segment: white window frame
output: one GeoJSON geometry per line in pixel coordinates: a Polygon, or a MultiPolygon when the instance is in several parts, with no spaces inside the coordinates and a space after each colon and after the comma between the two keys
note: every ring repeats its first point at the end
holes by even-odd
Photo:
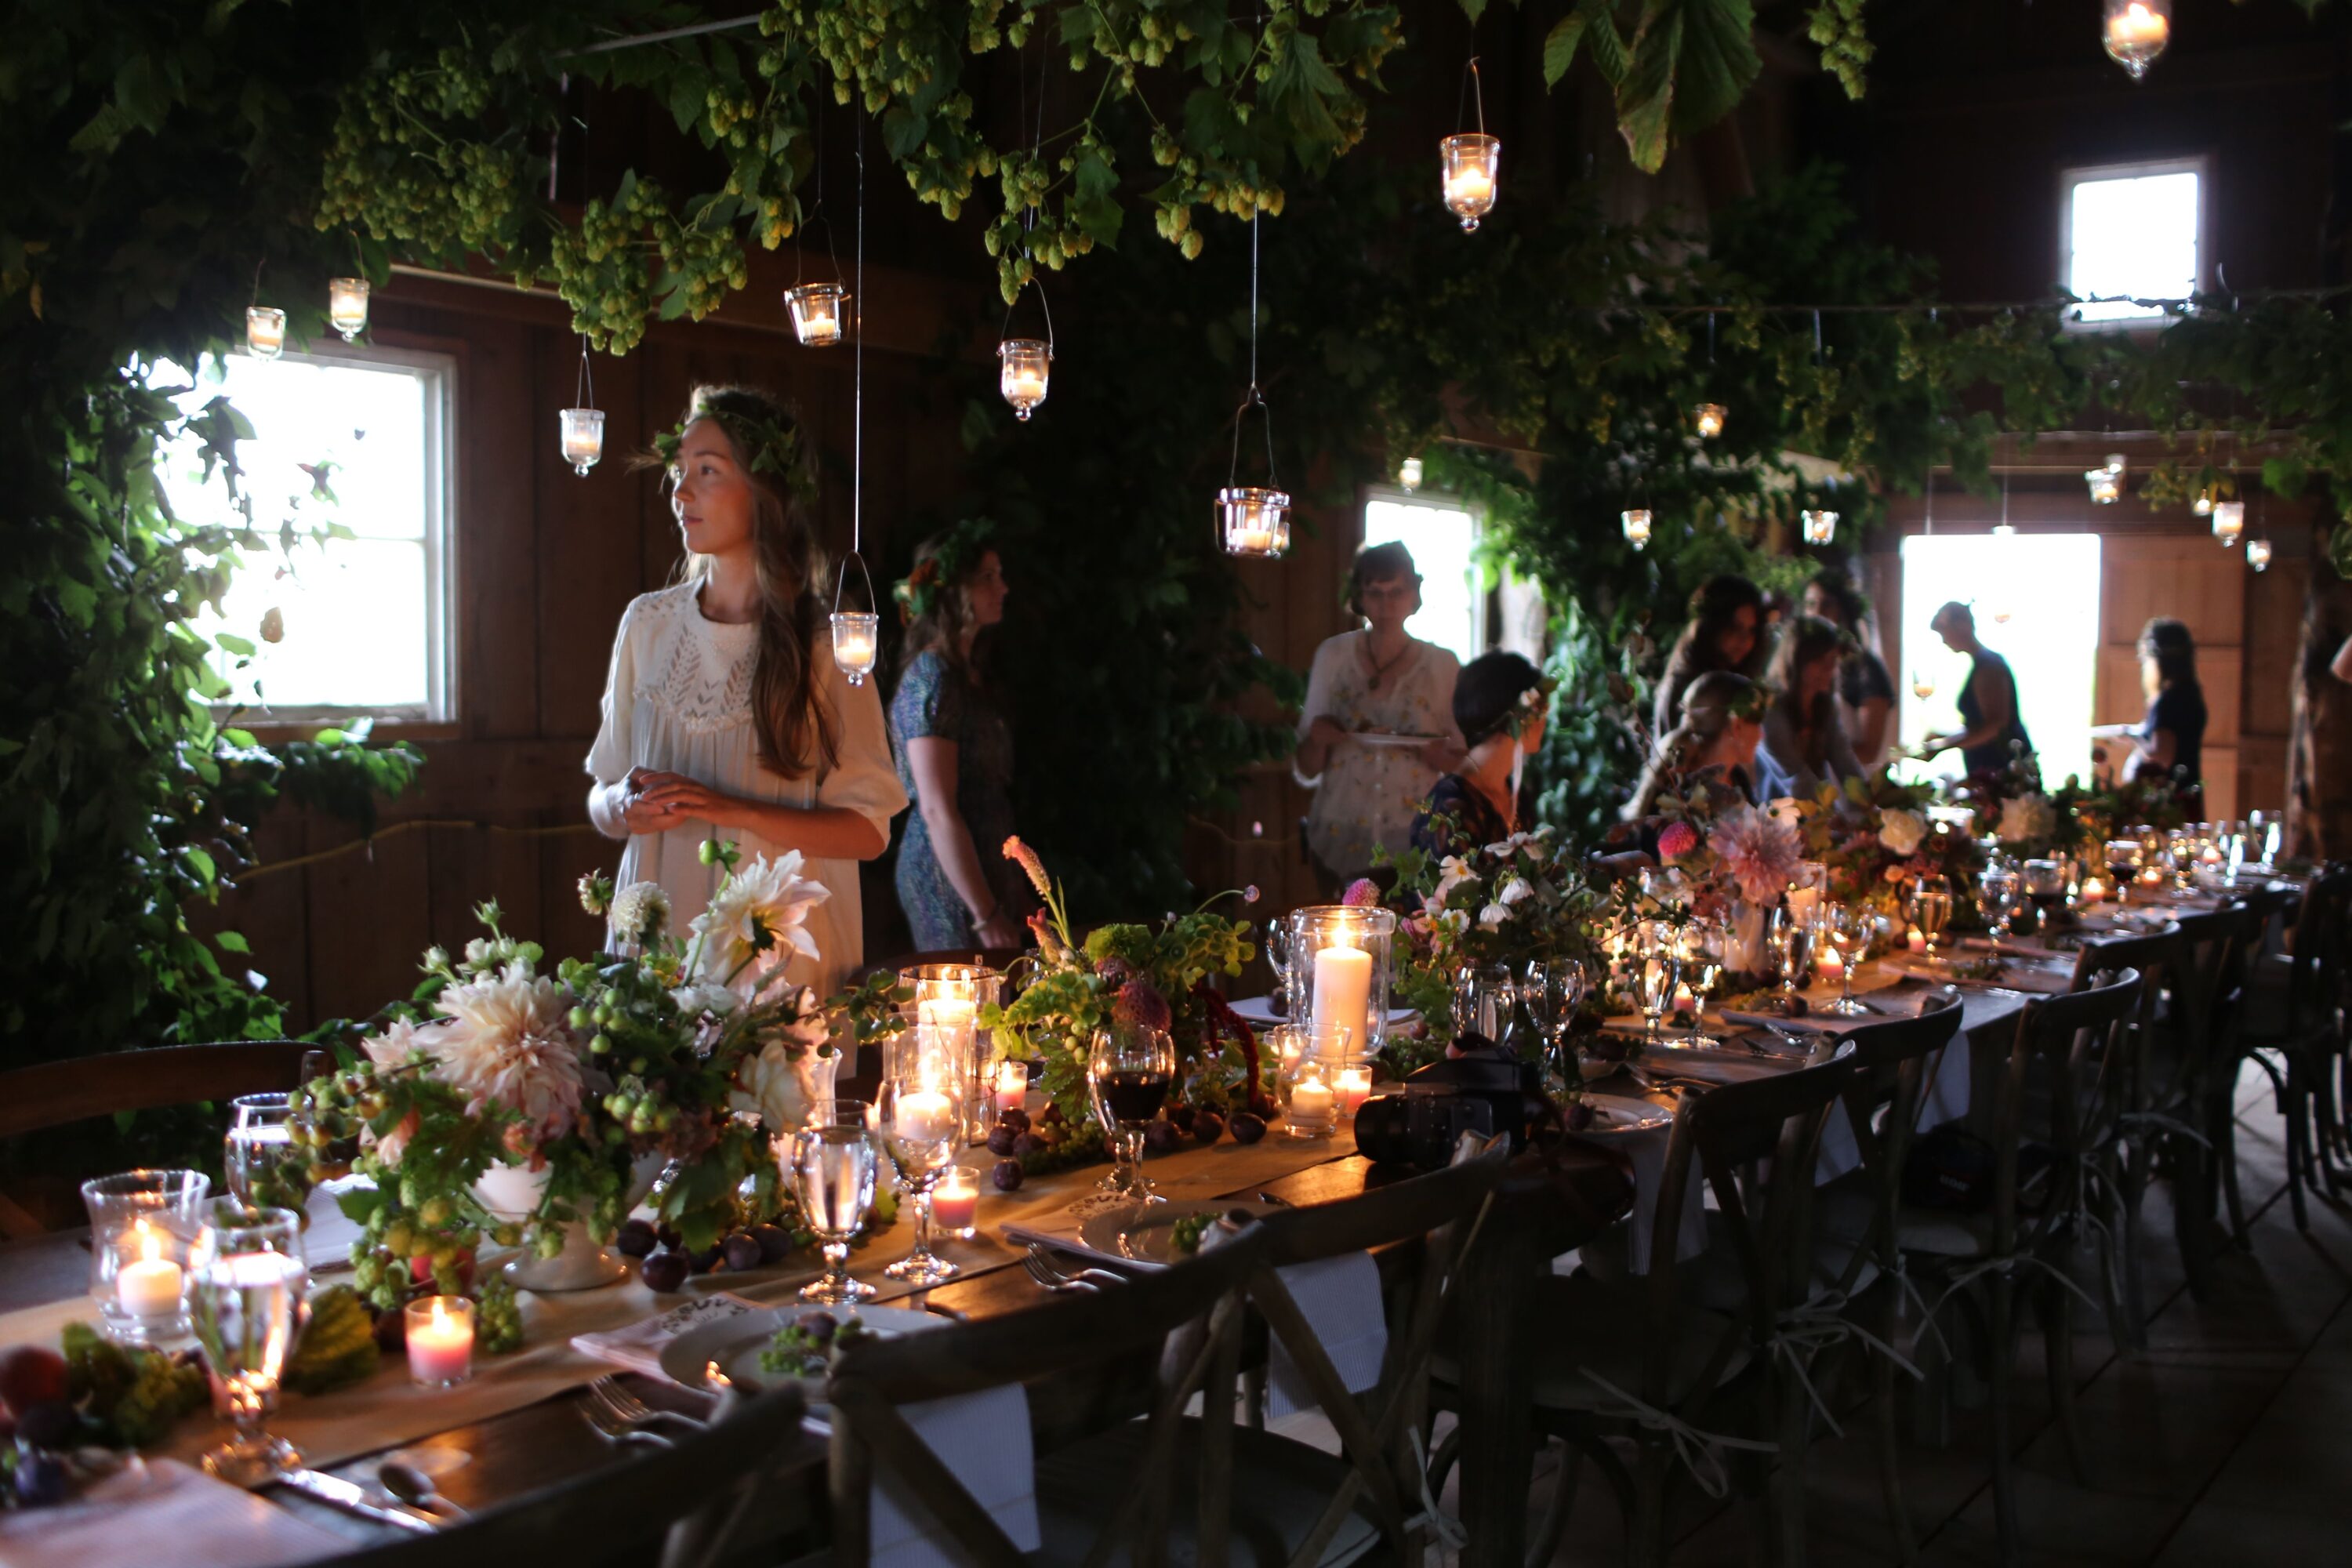
{"type": "MultiPolygon", "coordinates": [[[[2065,168],[2059,176],[2059,287],[2071,289],[2073,277],[2074,192],[2080,184],[2176,174],[2194,174],[2198,180],[2195,246],[2196,266],[2190,287],[2193,292],[2205,289],[2210,273],[2208,238],[2212,204],[2212,160],[2209,154],[2198,153],[2171,158],[2065,168]]],[[[2070,311],[2062,323],[2067,331],[2106,331],[2160,329],[2168,320],[2162,315],[2125,317],[2104,320],[2079,320],[2070,311]]]]}
{"type": "Polygon", "coordinates": [[[367,717],[394,723],[453,723],[458,716],[454,630],[456,466],[458,362],[455,354],[370,342],[354,342],[300,351],[289,347],[284,360],[352,368],[398,366],[414,374],[427,405],[420,424],[428,480],[423,488],[426,658],[426,687],[424,705],[324,704],[254,706],[230,699],[216,706],[220,713],[243,707],[240,727],[250,729],[334,723],[367,717]]]}
{"type": "MultiPolygon", "coordinates": [[[[1484,511],[1460,496],[1422,488],[1411,491],[1392,484],[1362,485],[1357,512],[1359,542],[1363,542],[1370,505],[1377,501],[1466,514],[1471,520],[1473,566],[1487,530],[1484,511]]],[[[1492,589],[1485,584],[1482,572],[1479,589],[1472,594],[1473,616],[1472,637],[1476,650],[1482,651],[1494,647],[1492,589]]]]}

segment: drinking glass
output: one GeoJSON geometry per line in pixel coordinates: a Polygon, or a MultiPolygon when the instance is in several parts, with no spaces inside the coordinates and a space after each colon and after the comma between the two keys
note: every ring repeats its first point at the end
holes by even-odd
{"type": "Polygon", "coordinates": [[[1706,999],[1719,983],[1724,970],[1729,931],[1721,922],[1700,921],[1685,929],[1683,942],[1681,985],[1687,988],[1693,995],[1692,1024],[1683,1044],[1685,1048],[1712,1048],[1720,1042],[1702,1033],[1701,1027],[1706,999]]]}
{"type": "Polygon", "coordinates": [[[1802,910],[1784,906],[1772,910],[1768,941],[1780,973],[1781,995],[1779,1006],[1784,1015],[1794,1016],[1794,996],[1810,983],[1818,929],[1820,905],[1815,903],[1802,910]]]}
{"type": "Polygon", "coordinates": [[[2052,911],[2064,904],[2066,882],[2063,867],[2054,859],[2038,858],[2026,860],[2021,867],[2021,889],[2026,899],[2033,903],[2045,926],[2052,911]]]}
{"type": "Polygon", "coordinates": [[[1577,1012],[1587,994],[1590,980],[1584,964],[1577,959],[1531,960],[1525,970],[1524,993],[1530,1015],[1543,1037],[1547,1072],[1563,1087],[1575,1074],[1567,1047],[1577,1012]]]}
{"type": "Polygon", "coordinates": [[[224,1169],[230,1194],[249,1206],[283,1208],[297,1214],[307,1229],[309,1216],[306,1206],[311,1190],[308,1150],[296,1135],[300,1112],[294,1094],[257,1093],[233,1099],[231,1122],[225,1140],[224,1169]]]}
{"type": "Polygon", "coordinates": [[[1910,918],[1922,934],[1926,946],[1926,956],[1931,963],[1937,961],[1938,939],[1949,923],[1954,908],[1954,897],[1948,879],[1939,874],[1929,874],[1916,879],[1910,902],[1910,918]]]}
{"type": "Polygon", "coordinates": [[[2234,888],[2242,870],[2249,858],[2249,846],[2247,824],[2242,820],[2234,820],[2218,826],[2217,841],[2222,856],[2224,885],[2234,888]]]}
{"type": "Polygon", "coordinates": [[[1101,1184],[1101,1189],[1145,1203],[1161,1202],[1140,1172],[1145,1129],[1160,1115],[1173,1084],[1177,1054],[1167,1032],[1114,1021],[1095,1032],[1087,1061],[1088,1087],[1096,1114],[1112,1145],[1115,1161],[1113,1173],[1101,1184]]]}
{"type": "Polygon", "coordinates": [[[289,1444],[267,1433],[264,1422],[276,1407],[281,1375],[309,1315],[305,1299],[310,1273],[303,1257],[299,1215],[287,1209],[250,1206],[235,1198],[213,1199],[206,1215],[212,1240],[198,1268],[190,1302],[194,1329],[208,1365],[215,1409],[231,1422],[231,1437],[202,1457],[205,1470],[219,1479],[249,1489],[301,1463],[301,1455],[289,1444]]]}
{"type": "Polygon", "coordinates": [[[1979,910],[1992,937],[1998,941],[2006,941],[2011,935],[2011,916],[2018,893],[2019,881],[2017,873],[2004,862],[1996,861],[1989,864],[1979,879],[1978,894],[1979,910]]]}
{"type": "Polygon", "coordinates": [[[1453,1020],[1456,1035],[1474,1031],[1492,1042],[1501,1041],[1517,998],[1517,985],[1508,965],[1498,963],[1464,964],[1455,971],[1452,1005],[1453,1020]]]}
{"type": "Polygon", "coordinates": [[[2105,841],[2104,854],[2119,905],[2128,904],[2142,866],[2143,849],[2137,838],[2116,838],[2105,841]]]}
{"type": "Polygon", "coordinates": [[[1665,922],[1646,921],[1637,929],[1633,956],[1633,975],[1637,1003],[1645,1021],[1644,1047],[1655,1047],[1660,1021],[1671,1010],[1672,1000],[1681,979],[1681,944],[1673,927],[1665,922]]]}
{"type": "Polygon", "coordinates": [[[1289,1002],[1289,953],[1288,921],[1276,917],[1265,921],[1263,947],[1274,978],[1274,987],[1269,999],[1269,1008],[1276,1016],[1287,1017],[1289,1002]]]}
{"type": "Polygon", "coordinates": [[[845,1269],[848,1248],[873,1202],[879,1158],[866,1127],[867,1104],[856,1099],[814,1101],[803,1127],[776,1145],[790,1162],[789,1175],[803,1223],[820,1242],[825,1272],[799,1293],[803,1300],[824,1304],[853,1303],[873,1296],[874,1287],[851,1278],[845,1269]]]}
{"type": "Polygon", "coordinates": [[[1911,685],[1916,698],[1925,700],[1933,697],[1937,689],[1937,684],[1931,672],[1915,668],[1911,674],[1911,685]]]}
{"type": "Polygon", "coordinates": [[[107,1337],[118,1343],[135,1345],[167,1342],[184,1336],[189,1329],[185,1300],[192,1270],[210,1238],[205,1218],[211,1182],[203,1173],[184,1169],[135,1170],[84,1182],[82,1191],[90,1225],[89,1291],[107,1337]]]}
{"type": "Polygon", "coordinates": [[[885,1268],[890,1278],[927,1286],[954,1277],[958,1268],[931,1253],[931,1191],[962,1143],[966,1075],[959,1050],[970,1031],[919,1024],[916,1029],[887,1039],[884,1045],[885,1070],[877,1106],[876,1126],[900,1174],[916,1196],[914,1246],[908,1256],[885,1268]]]}
{"type": "Polygon", "coordinates": [[[1851,981],[1855,968],[1866,956],[1877,927],[1876,917],[1868,908],[1843,903],[1828,905],[1822,925],[1822,933],[1831,943],[1841,960],[1840,996],[1823,1005],[1822,1010],[1843,1016],[1867,1016],[1873,1010],[1851,995],[1851,981]]]}

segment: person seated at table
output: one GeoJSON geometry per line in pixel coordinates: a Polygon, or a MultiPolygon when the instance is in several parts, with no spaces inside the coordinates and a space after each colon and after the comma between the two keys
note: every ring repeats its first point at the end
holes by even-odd
{"type": "Polygon", "coordinates": [[[1415,805],[1464,755],[1464,744],[1452,727],[1451,711],[1460,665],[1453,651],[1409,635],[1404,624],[1422,608],[1422,579],[1405,545],[1394,542],[1365,546],[1353,558],[1345,605],[1366,626],[1324,640],[1315,654],[1301,714],[1296,766],[1298,778],[1315,791],[1304,826],[1307,847],[1320,883],[1331,893],[1372,871],[1378,850],[1398,850],[1408,843],[1415,805]],[[1417,745],[1385,737],[1431,736],[1417,745]]]}
{"type": "Polygon", "coordinates": [[[1682,796],[1703,788],[1719,811],[1754,800],[1753,772],[1763,731],[1764,689],[1743,675],[1719,670],[1699,678],[1685,693],[1683,722],[1659,742],[1634,794],[1621,815],[1626,824],[1638,826],[1654,819],[1660,796],[1670,790],[1682,796]]]}
{"type": "Polygon", "coordinates": [[[1690,617],[1671,651],[1657,689],[1654,718],[1655,737],[1664,737],[1681,721],[1685,693],[1694,681],[1711,672],[1727,671],[1751,677],[1756,674],[1763,613],[1763,596],[1757,584],[1737,574],[1723,574],[1707,577],[1690,597],[1690,617]]]}
{"type": "Polygon", "coordinates": [[[2140,725],[2096,726],[2093,737],[2134,742],[2121,771],[2123,780],[2169,779],[2193,820],[2201,815],[2201,744],[2209,714],[2196,671],[2193,637],[2183,621],[2158,616],[2147,622],[2138,642],[2143,689],[2149,702],[2140,725]]]}
{"type": "Polygon", "coordinates": [[[1811,798],[1823,783],[1839,783],[1863,773],[1843,726],[1833,696],[1847,643],[1845,633],[1827,620],[1805,615],[1782,627],[1764,684],[1772,696],[1763,721],[1761,746],[1756,756],[1759,798],[1811,798]]]}
{"type": "Polygon", "coordinates": [[[1441,777],[1413,819],[1411,831],[1412,847],[1433,858],[1465,854],[1509,837],[1523,821],[1517,795],[1520,760],[1540,747],[1546,725],[1543,677],[1533,664],[1517,653],[1496,651],[1482,656],[1463,668],[1454,691],[1451,714],[1468,749],[1459,768],[1441,777]]]}
{"type": "Polygon", "coordinates": [[[1885,759],[1891,736],[1891,722],[1896,694],[1887,667],[1864,638],[1867,605],[1844,571],[1827,566],[1807,584],[1803,598],[1804,613],[1830,621],[1854,639],[1840,664],[1837,687],[1840,718],[1857,761],[1866,770],[1885,759]]]}
{"type": "Polygon", "coordinates": [[[1948,750],[1958,748],[1969,774],[1996,773],[2010,766],[2014,751],[2031,754],[2033,747],[2019,715],[2019,699],[2013,674],[2006,659],[1979,642],[1972,610],[1956,600],[1941,606],[1929,624],[1951,650],[1969,656],[1972,667],[1955,700],[1964,726],[1960,731],[1927,737],[1920,749],[1920,760],[1928,760],[1948,750]]]}

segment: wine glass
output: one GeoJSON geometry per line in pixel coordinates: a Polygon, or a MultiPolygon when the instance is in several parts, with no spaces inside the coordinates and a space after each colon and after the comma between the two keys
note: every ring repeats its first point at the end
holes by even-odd
{"type": "Polygon", "coordinates": [[[956,1275],[958,1267],[931,1253],[931,1191],[963,1142],[965,1086],[968,1080],[959,1051],[960,1041],[957,1030],[919,1023],[917,1028],[884,1042],[885,1069],[877,1108],[876,1126],[898,1171],[915,1194],[915,1233],[912,1252],[884,1270],[891,1278],[919,1285],[936,1284],[956,1275]]]}
{"type": "Polygon", "coordinates": [[[255,1489],[302,1462],[293,1446],[267,1433],[264,1423],[277,1405],[280,1379],[307,1319],[308,1268],[303,1256],[299,1215],[284,1208],[250,1206],[236,1197],[211,1200],[206,1212],[210,1239],[197,1266],[189,1314],[208,1367],[215,1409],[232,1424],[231,1436],[202,1457],[206,1472],[239,1487],[255,1489]]]}
{"type": "Polygon", "coordinates": [[[1937,946],[1939,937],[1948,925],[1954,908],[1954,896],[1948,879],[1939,874],[1929,874],[1916,879],[1910,901],[1910,918],[1924,938],[1927,958],[1932,963],[1937,961],[1937,946]]]}
{"type": "Polygon", "coordinates": [[[828,1305],[857,1302],[875,1294],[874,1286],[851,1279],[845,1268],[849,1246],[873,1203],[879,1159],[867,1128],[867,1104],[855,1099],[814,1101],[803,1125],[774,1146],[789,1162],[789,1179],[804,1225],[819,1240],[825,1271],[799,1293],[803,1300],[828,1305]]]}
{"type": "Polygon", "coordinates": [[[1681,945],[1671,924],[1660,921],[1643,921],[1637,930],[1633,962],[1636,1000],[1645,1022],[1644,1046],[1656,1046],[1660,1021],[1669,1011],[1681,977],[1681,945]]]}
{"type": "Polygon", "coordinates": [[[1286,919],[1276,917],[1265,921],[1264,950],[1274,978],[1274,985],[1268,1003],[1271,1012],[1277,1017],[1288,1017],[1289,992],[1289,927],[1286,919]]]}
{"type": "Polygon", "coordinates": [[[1845,903],[1832,903],[1825,908],[1821,932],[1830,942],[1841,962],[1839,997],[1822,1005],[1824,1011],[1849,1016],[1870,1015],[1871,1009],[1850,994],[1853,971],[1868,953],[1873,936],[1876,933],[1876,917],[1867,908],[1845,903]]]}
{"type": "Polygon", "coordinates": [[[1911,685],[1916,698],[1924,700],[1933,698],[1937,689],[1937,684],[1932,673],[1916,668],[1911,674],[1911,685]]]}
{"type": "Polygon", "coordinates": [[[1784,1015],[1794,1016],[1796,994],[1810,983],[1818,928],[1820,904],[1814,903],[1797,910],[1784,905],[1772,910],[1768,942],[1779,970],[1782,994],[1779,1006],[1784,1015]]]}
{"type": "MultiPolygon", "coordinates": [[[[1096,1114],[1112,1145],[1115,1160],[1113,1173],[1101,1184],[1101,1189],[1145,1203],[1161,1202],[1140,1172],[1145,1129],[1159,1116],[1173,1084],[1177,1054],[1167,1032],[1115,1021],[1096,1031],[1087,1059],[1088,1087],[1096,1114]]],[[[1344,1055],[1347,1041],[1340,1039],[1339,1049],[1344,1055]]]]}
{"type": "Polygon", "coordinates": [[[2006,941],[2011,935],[2010,922],[2019,887],[2017,873],[2006,861],[1994,860],[1989,863],[1979,877],[1978,887],[1979,908],[1991,936],[1997,941],[2006,941]]]}
{"type": "Polygon", "coordinates": [[[1455,972],[1451,1009],[1456,1036],[1474,1031],[1492,1042],[1500,1042],[1517,999],[1517,986],[1508,966],[1503,963],[1463,964],[1455,972]]]}
{"type": "Polygon", "coordinates": [[[1693,999],[1691,1027],[1682,1045],[1686,1048],[1714,1047],[1718,1042],[1700,1032],[1706,999],[1722,979],[1729,931],[1720,922],[1699,920],[1685,929],[1683,939],[1681,986],[1688,988],[1693,999]]]}
{"type": "Polygon", "coordinates": [[[310,1219],[306,1207],[310,1191],[309,1152],[295,1136],[300,1114],[294,1094],[256,1093],[231,1100],[232,1121],[225,1140],[224,1171],[231,1194],[250,1207],[281,1207],[296,1214],[306,1229],[310,1219]]]}
{"type": "Polygon", "coordinates": [[[1543,1036],[1548,1070],[1563,1087],[1571,1076],[1572,1068],[1566,1047],[1577,1012],[1587,994],[1589,980],[1585,965],[1576,959],[1531,960],[1527,966],[1524,989],[1530,1013],[1543,1036]]]}
{"type": "Polygon", "coordinates": [[[2104,854],[2119,905],[2127,903],[2142,866],[2143,849],[2137,838],[2116,838],[2105,841],[2104,854]]]}

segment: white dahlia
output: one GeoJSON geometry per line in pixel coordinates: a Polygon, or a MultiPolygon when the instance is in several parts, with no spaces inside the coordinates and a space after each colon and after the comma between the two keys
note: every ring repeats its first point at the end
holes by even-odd
{"type": "Polygon", "coordinates": [[[1887,807],[1881,810],[1878,835],[1883,845],[1895,855],[1906,858],[1916,851],[1927,833],[1925,818],[1918,813],[1902,808],[1887,807]]]}
{"type": "Polygon", "coordinates": [[[648,880],[633,883],[617,893],[611,903],[611,924],[616,940],[643,946],[656,942],[668,923],[673,910],[670,901],[661,884],[648,880]]]}
{"type": "Polygon", "coordinates": [[[701,973],[707,979],[733,986],[751,997],[787,960],[786,949],[813,960],[819,956],[817,945],[803,925],[809,911],[831,896],[825,886],[800,875],[803,859],[798,851],[788,851],[772,861],[763,855],[734,871],[691,925],[702,943],[701,973]]]}
{"type": "Polygon", "coordinates": [[[435,1029],[431,1047],[438,1059],[436,1076],[467,1096],[469,1111],[478,1116],[492,1105],[517,1114],[541,1142],[562,1136],[573,1125],[583,1090],[578,1050],[565,1023],[570,998],[555,981],[534,975],[527,964],[518,961],[501,973],[446,989],[438,1003],[450,1016],[435,1029]]]}
{"type": "Polygon", "coordinates": [[[1998,834],[2004,843],[2038,846],[2054,836],[2057,825],[2056,806],[2047,796],[2037,793],[2012,797],[2003,802],[1998,834]]]}

